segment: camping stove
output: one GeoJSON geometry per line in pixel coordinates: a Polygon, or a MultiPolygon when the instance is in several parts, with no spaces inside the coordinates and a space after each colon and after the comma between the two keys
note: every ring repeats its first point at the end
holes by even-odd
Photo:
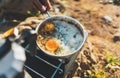
{"type": "Polygon", "coordinates": [[[41,50],[37,49],[37,53],[33,56],[31,56],[29,49],[29,44],[25,47],[26,51],[26,55],[27,59],[25,65],[24,64],[25,69],[32,77],[33,78],[72,78],[72,76],[74,73],[76,68],[74,68],[75,66],[74,67],[76,56],[77,58],[78,53],[74,55],[67,59],[59,59],[51,57],[43,53],[41,50]]]}

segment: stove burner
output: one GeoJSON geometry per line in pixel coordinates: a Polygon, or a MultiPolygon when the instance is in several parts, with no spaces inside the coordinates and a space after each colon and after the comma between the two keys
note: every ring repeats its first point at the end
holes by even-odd
{"type": "Polygon", "coordinates": [[[26,50],[26,54],[27,60],[24,67],[25,67],[28,72],[32,77],[33,78],[63,78],[64,73],[62,72],[64,72],[64,68],[65,64],[64,62],[59,60],[59,59],[52,58],[44,54],[39,50],[37,50],[37,54],[36,55],[32,57],[31,55],[30,57],[30,53],[29,50],[26,50]]]}

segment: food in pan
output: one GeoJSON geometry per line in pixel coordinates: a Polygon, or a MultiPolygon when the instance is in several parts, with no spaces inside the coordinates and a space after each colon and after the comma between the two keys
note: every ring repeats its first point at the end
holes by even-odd
{"type": "Polygon", "coordinates": [[[46,53],[54,55],[61,56],[69,54],[73,52],[77,49],[78,49],[80,44],[81,44],[83,39],[82,35],[80,31],[73,23],[64,21],[65,20],[51,20],[53,21],[49,21],[44,23],[40,26],[38,33],[39,31],[39,34],[37,38],[37,42],[40,49],[41,49],[46,53]]]}
{"type": "Polygon", "coordinates": [[[57,50],[59,46],[58,42],[54,39],[48,39],[50,40],[46,41],[45,46],[46,49],[52,53],[53,53],[57,50]]]}
{"type": "Polygon", "coordinates": [[[55,28],[54,24],[50,23],[46,23],[43,29],[44,32],[49,32],[55,29],[55,28]]]}

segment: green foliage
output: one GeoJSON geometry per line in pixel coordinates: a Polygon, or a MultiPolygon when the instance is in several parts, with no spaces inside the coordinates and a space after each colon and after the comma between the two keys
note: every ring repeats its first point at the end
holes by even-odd
{"type": "Polygon", "coordinates": [[[89,78],[107,78],[107,73],[103,70],[105,69],[100,69],[96,70],[92,69],[93,70],[88,70],[87,72],[89,76],[89,78]]]}
{"type": "Polygon", "coordinates": [[[105,54],[104,60],[105,64],[101,65],[101,63],[96,64],[91,66],[90,70],[87,70],[87,75],[88,73],[89,78],[108,78],[110,74],[111,73],[115,73],[113,72],[117,70],[115,69],[119,69],[120,62],[118,58],[113,55],[107,50],[103,50],[103,51],[105,54]]]}
{"type": "Polygon", "coordinates": [[[115,56],[111,54],[107,51],[106,52],[106,59],[105,59],[107,64],[114,66],[116,65],[120,65],[120,60],[115,56]]]}
{"type": "Polygon", "coordinates": [[[120,65],[120,61],[117,59],[118,58],[110,54],[108,54],[106,60],[107,64],[116,65],[120,65]]]}

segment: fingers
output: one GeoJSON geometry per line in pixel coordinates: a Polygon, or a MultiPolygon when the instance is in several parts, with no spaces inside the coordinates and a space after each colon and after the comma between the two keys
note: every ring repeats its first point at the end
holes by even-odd
{"type": "Polygon", "coordinates": [[[47,9],[48,10],[50,10],[51,6],[50,2],[51,1],[47,0],[46,1],[47,5],[46,3],[47,9]]]}
{"type": "Polygon", "coordinates": [[[33,7],[34,7],[42,12],[45,12],[46,10],[50,10],[51,6],[51,5],[49,0],[32,0],[33,7]]]}
{"type": "Polygon", "coordinates": [[[33,6],[37,8],[35,9],[37,9],[43,12],[46,10],[45,6],[40,3],[39,0],[32,0],[33,6]]]}

